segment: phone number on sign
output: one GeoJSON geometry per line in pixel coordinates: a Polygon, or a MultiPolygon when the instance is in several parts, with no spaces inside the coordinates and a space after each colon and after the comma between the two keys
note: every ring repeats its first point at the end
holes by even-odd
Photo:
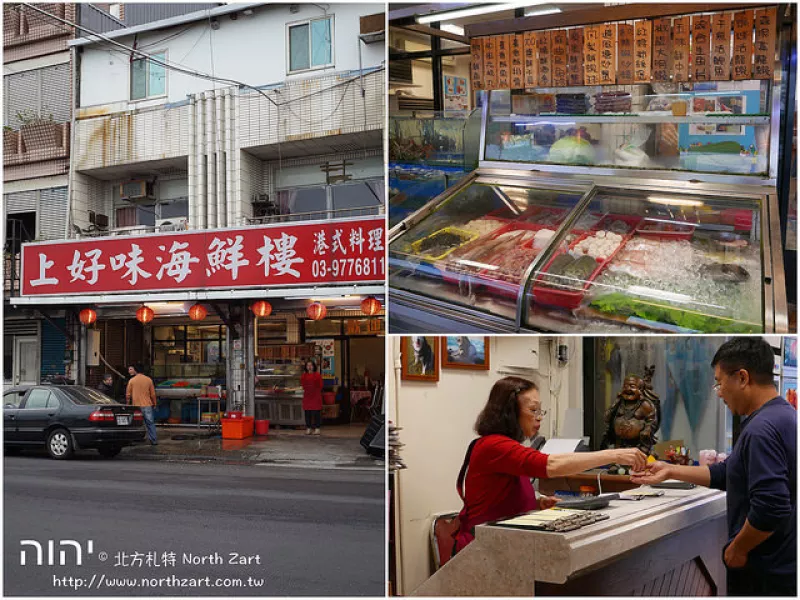
{"type": "Polygon", "coordinates": [[[335,278],[343,278],[355,276],[359,277],[364,276],[375,276],[376,278],[383,279],[385,272],[385,257],[377,258],[372,258],[357,258],[325,260],[314,260],[312,266],[312,274],[314,278],[322,278],[331,275],[335,278]]]}

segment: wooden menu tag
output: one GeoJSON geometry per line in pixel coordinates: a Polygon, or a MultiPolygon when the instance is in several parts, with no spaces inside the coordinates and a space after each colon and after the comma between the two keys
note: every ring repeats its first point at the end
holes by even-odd
{"type": "Polygon", "coordinates": [[[712,42],[711,59],[712,63],[711,78],[714,81],[725,81],[730,80],[731,35],[732,14],[728,13],[716,14],[712,16],[712,42]]]}
{"type": "Polygon", "coordinates": [[[600,58],[599,63],[599,83],[605,85],[616,84],[616,76],[617,24],[604,24],[599,27],[600,58]]]}
{"type": "Polygon", "coordinates": [[[584,27],[584,84],[588,86],[597,85],[600,83],[599,72],[600,47],[599,38],[599,26],[584,27]]]}
{"type": "Polygon", "coordinates": [[[634,26],[625,24],[618,24],[618,60],[617,83],[621,85],[633,84],[634,80],[634,26]]]}
{"type": "Polygon", "coordinates": [[[570,29],[568,35],[568,66],[567,70],[568,86],[582,86],[584,83],[584,75],[583,62],[584,50],[583,46],[584,42],[583,28],[570,29]]]}
{"type": "Polygon", "coordinates": [[[510,36],[511,73],[510,82],[511,89],[523,89],[525,85],[524,54],[524,36],[520,34],[510,36]]]}
{"type": "Polygon", "coordinates": [[[491,90],[497,89],[497,65],[496,42],[496,37],[490,36],[483,39],[483,55],[484,77],[483,79],[484,89],[491,90]]]}
{"type": "Polygon", "coordinates": [[[652,22],[647,20],[644,20],[635,22],[634,71],[634,81],[637,83],[650,83],[652,58],[652,22]]]}
{"type": "Polygon", "coordinates": [[[672,46],[672,65],[673,81],[678,82],[684,82],[689,80],[690,27],[690,19],[688,16],[674,19],[672,26],[673,37],[672,46]]]}
{"type": "Polygon", "coordinates": [[[551,35],[551,31],[540,31],[536,33],[536,45],[538,56],[538,83],[539,87],[548,87],[552,85],[551,35]]]}
{"type": "Polygon", "coordinates": [[[753,46],[753,27],[754,19],[752,10],[748,10],[735,13],[733,19],[734,41],[732,63],[732,76],[734,80],[745,80],[751,78],[752,70],[753,46]]]}
{"type": "Polygon", "coordinates": [[[776,27],[777,11],[775,7],[756,11],[755,16],[755,49],[754,54],[753,77],[756,79],[772,79],[775,63],[776,41],[776,27]]]}
{"type": "Polygon", "coordinates": [[[538,84],[538,65],[536,49],[536,39],[535,32],[530,31],[524,33],[523,58],[524,56],[524,83],[526,88],[535,88],[538,84]]]}
{"type": "Polygon", "coordinates": [[[510,49],[509,40],[510,36],[506,35],[496,36],[497,40],[497,85],[498,89],[508,89],[510,86],[510,49]]]}
{"type": "Polygon", "coordinates": [[[697,15],[692,18],[692,32],[693,80],[702,82],[711,80],[710,48],[711,46],[711,24],[709,15],[697,15]]]}
{"type": "Polygon", "coordinates": [[[551,35],[551,48],[552,86],[564,87],[568,85],[567,68],[568,40],[566,30],[554,30],[551,35]]]}
{"type": "Polygon", "coordinates": [[[473,38],[470,40],[471,56],[471,81],[473,90],[479,90],[483,89],[483,45],[482,38],[473,38]]]}
{"type": "Polygon", "coordinates": [[[671,69],[671,21],[668,17],[664,19],[658,19],[653,21],[653,46],[652,77],[655,82],[669,82],[671,69]]]}

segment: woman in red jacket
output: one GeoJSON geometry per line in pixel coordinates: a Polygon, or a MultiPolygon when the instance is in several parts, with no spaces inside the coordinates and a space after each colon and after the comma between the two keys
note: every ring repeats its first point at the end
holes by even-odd
{"type": "Polygon", "coordinates": [[[542,410],[537,386],[533,382],[517,377],[504,377],[493,386],[487,403],[477,419],[475,428],[480,437],[471,444],[458,479],[457,490],[464,504],[459,516],[460,524],[453,553],[460,550],[473,540],[475,526],[492,521],[508,518],[535,510],[551,508],[558,500],[544,495],[537,501],[531,479],[572,475],[610,463],[632,465],[636,471],[646,465],[646,456],[637,449],[617,449],[582,453],[546,454],[525,446],[521,442],[536,435],[546,411],[542,410]]]}
{"type": "Polygon", "coordinates": [[[323,383],[321,374],[318,372],[316,363],[309,361],[306,364],[306,370],[301,377],[301,382],[304,392],[302,406],[305,413],[305,419],[307,427],[306,435],[320,435],[322,402],[322,393],[323,383]]]}

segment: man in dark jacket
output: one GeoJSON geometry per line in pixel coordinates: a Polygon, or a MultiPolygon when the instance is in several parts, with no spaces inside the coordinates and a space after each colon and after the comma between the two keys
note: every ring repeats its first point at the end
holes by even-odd
{"type": "Polygon", "coordinates": [[[714,389],[733,414],[742,417],[740,434],[726,462],[705,466],[680,466],[659,462],[653,463],[644,471],[630,474],[633,483],[652,484],[672,478],[726,491],[728,532],[729,540],[723,550],[723,559],[727,568],[728,596],[796,596],[797,462],[796,452],[797,422],[796,410],[778,395],[773,378],[774,354],[769,344],[760,337],[733,338],[721,346],[712,362],[716,382],[714,389]]]}
{"type": "Polygon", "coordinates": [[[109,397],[115,399],[114,395],[114,391],[113,378],[111,374],[106,373],[103,377],[103,381],[98,385],[97,390],[109,397]]]}

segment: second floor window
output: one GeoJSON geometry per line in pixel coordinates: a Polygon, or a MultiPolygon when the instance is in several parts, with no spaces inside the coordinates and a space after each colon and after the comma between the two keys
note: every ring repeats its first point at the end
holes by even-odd
{"type": "MultiPolygon", "coordinates": [[[[166,71],[165,67],[149,59],[142,58],[131,61],[131,100],[137,100],[162,96],[166,95],[166,71]]],[[[162,53],[152,54],[153,58],[166,62],[166,53],[162,53]]]]}
{"type": "Polygon", "coordinates": [[[294,72],[323,67],[333,64],[332,31],[332,16],[289,25],[288,31],[289,55],[289,71],[294,72]]]}

